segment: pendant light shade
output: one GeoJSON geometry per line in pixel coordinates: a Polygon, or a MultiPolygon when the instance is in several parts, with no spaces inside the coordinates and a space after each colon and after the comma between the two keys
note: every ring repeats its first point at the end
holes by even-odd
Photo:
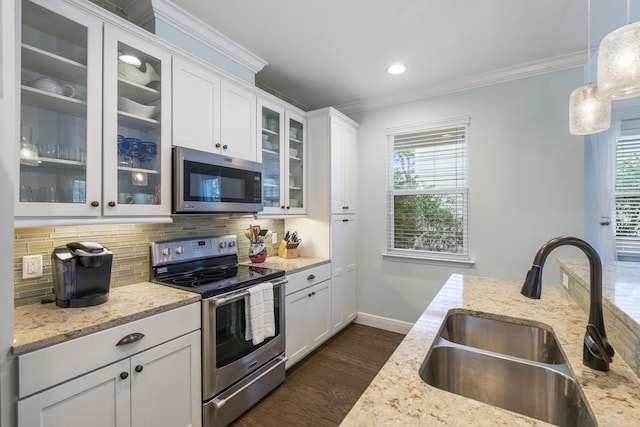
{"type": "Polygon", "coordinates": [[[603,99],[598,96],[598,87],[594,84],[590,83],[576,89],[571,93],[570,98],[569,112],[570,118],[570,133],[574,135],[585,135],[597,133],[606,130],[610,127],[611,119],[611,101],[603,99]]]}
{"type": "Polygon", "coordinates": [[[597,79],[600,96],[609,99],[625,99],[640,95],[640,21],[619,28],[608,34],[602,41],[599,48],[597,66],[597,79]]]}

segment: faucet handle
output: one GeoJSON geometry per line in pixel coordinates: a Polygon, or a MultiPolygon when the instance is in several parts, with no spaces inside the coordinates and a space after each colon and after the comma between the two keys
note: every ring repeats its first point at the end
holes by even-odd
{"type": "Polygon", "coordinates": [[[611,363],[615,352],[611,345],[608,342],[606,338],[602,336],[596,327],[592,324],[587,324],[586,328],[585,343],[590,353],[595,357],[608,363],[611,363]]]}

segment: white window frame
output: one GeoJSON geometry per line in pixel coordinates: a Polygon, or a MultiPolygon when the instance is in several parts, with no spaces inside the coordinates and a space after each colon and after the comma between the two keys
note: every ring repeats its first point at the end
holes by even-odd
{"type": "Polygon", "coordinates": [[[464,116],[430,123],[390,128],[386,129],[387,141],[387,236],[385,258],[403,260],[401,261],[430,262],[470,266],[474,264],[470,256],[469,209],[470,194],[469,187],[469,139],[470,117],[464,116]],[[413,190],[395,190],[394,185],[394,161],[395,137],[450,129],[454,128],[464,128],[464,185],[456,187],[413,190]],[[463,210],[463,245],[460,253],[442,252],[414,249],[394,248],[395,229],[394,216],[394,196],[399,194],[430,194],[434,195],[451,194],[457,194],[462,196],[463,210]]]}
{"type": "MultiPolygon", "coordinates": [[[[621,191],[618,187],[618,163],[620,152],[620,142],[637,141],[638,149],[634,152],[640,158],[640,128],[638,127],[640,120],[635,120],[623,121],[623,128],[617,142],[616,149],[616,157],[614,166],[616,169],[616,178],[614,186],[615,201],[615,213],[614,218],[616,218],[615,231],[615,240],[617,260],[624,261],[640,262],[640,234],[638,237],[622,236],[618,235],[619,221],[623,216],[618,209],[618,198],[629,197],[640,197],[640,185],[637,190],[627,189],[621,191]]],[[[638,223],[640,227],[640,219],[638,223]]]]}

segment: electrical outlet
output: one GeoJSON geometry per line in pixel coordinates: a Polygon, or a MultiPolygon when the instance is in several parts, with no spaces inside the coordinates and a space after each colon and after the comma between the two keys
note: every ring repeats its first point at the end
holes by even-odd
{"type": "Polygon", "coordinates": [[[278,236],[276,232],[273,232],[272,235],[272,244],[274,244],[278,243],[278,236]]]}
{"type": "Polygon", "coordinates": [[[43,276],[43,269],[42,265],[43,263],[41,254],[37,255],[27,256],[22,257],[23,265],[23,279],[33,278],[37,278],[43,276]]]}

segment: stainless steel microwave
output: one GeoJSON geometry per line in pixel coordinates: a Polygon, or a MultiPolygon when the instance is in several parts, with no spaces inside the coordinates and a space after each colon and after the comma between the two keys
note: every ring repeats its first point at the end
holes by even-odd
{"type": "Polygon", "coordinates": [[[198,213],[233,212],[254,213],[262,210],[262,178],[261,173],[262,167],[260,163],[182,147],[173,147],[173,213],[198,213]]]}

